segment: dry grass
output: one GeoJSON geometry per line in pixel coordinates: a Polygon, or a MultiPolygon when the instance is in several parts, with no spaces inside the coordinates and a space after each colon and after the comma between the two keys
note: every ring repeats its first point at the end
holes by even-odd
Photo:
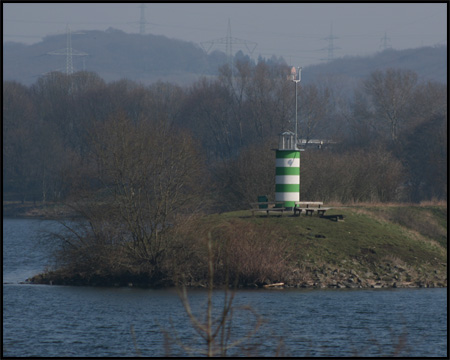
{"type": "Polygon", "coordinates": [[[438,206],[447,207],[447,201],[445,200],[433,199],[431,200],[425,201],[421,201],[420,204],[420,206],[438,206]]]}
{"type": "Polygon", "coordinates": [[[388,218],[383,213],[375,212],[371,211],[364,207],[359,207],[355,209],[354,208],[354,213],[357,214],[369,216],[374,219],[381,223],[388,223],[390,222],[388,218]]]}
{"type": "Polygon", "coordinates": [[[288,266],[289,248],[289,243],[286,238],[281,235],[274,226],[264,225],[262,230],[259,226],[247,222],[237,221],[233,221],[214,232],[214,239],[223,245],[217,254],[221,256],[224,266],[217,269],[217,273],[223,278],[226,272],[235,280],[242,284],[260,284],[268,282],[278,282],[283,280],[283,276],[286,272],[288,266]]]}
{"type": "MultiPolygon", "coordinates": [[[[433,216],[433,214],[425,210],[420,211],[420,215],[416,211],[412,211],[410,206],[400,206],[397,204],[387,204],[387,206],[378,207],[376,206],[370,206],[373,210],[365,208],[356,208],[354,213],[367,215],[381,223],[388,224],[394,223],[401,227],[403,233],[409,238],[436,247],[442,252],[446,252],[446,248],[441,240],[447,238],[447,234],[446,229],[439,225],[438,221],[433,216]]],[[[423,208],[428,206],[416,204],[416,206],[423,208]]]]}
{"type": "Polygon", "coordinates": [[[343,203],[338,201],[330,201],[326,203],[327,206],[340,207],[425,207],[434,206],[443,207],[447,207],[447,200],[432,199],[432,200],[421,201],[420,203],[394,202],[357,202],[351,201],[343,203]]]}

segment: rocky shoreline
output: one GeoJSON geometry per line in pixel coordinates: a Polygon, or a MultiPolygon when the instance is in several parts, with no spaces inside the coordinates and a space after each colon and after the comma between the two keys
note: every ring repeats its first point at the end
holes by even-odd
{"type": "MultiPolygon", "coordinates": [[[[383,264],[379,264],[374,270],[367,270],[356,271],[351,268],[338,268],[327,265],[320,268],[310,269],[309,277],[300,283],[296,282],[295,285],[290,285],[288,281],[285,287],[318,288],[348,288],[352,289],[359,288],[436,288],[447,287],[447,264],[443,263],[438,265],[442,268],[431,272],[425,272],[419,269],[387,263],[383,264]]],[[[301,269],[294,271],[301,275],[301,269]]]]}
{"type": "MultiPolygon", "coordinates": [[[[239,289],[263,288],[268,289],[300,288],[309,289],[360,289],[415,288],[447,288],[447,283],[436,281],[414,281],[410,282],[402,281],[388,281],[364,280],[356,282],[350,280],[346,281],[332,281],[328,283],[324,282],[305,282],[298,284],[293,284],[283,283],[282,285],[274,284],[272,287],[271,284],[250,284],[238,286],[239,289]]],[[[74,279],[66,279],[62,282],[45,279],[39,279],[39,275],[20,283],[21,284],[61,285],[64,286],[85,286],[108,287],[126,287],[149,288],[161,288],[161,286],[152,287],[148,285],[130,282],[126,284],[115,283],[111,284],[107,283],[103,284],[98,283],[94,284],[79,282],[74,279]]],[[[207,286],[198,284],[194,285],[187,285],[191,288],[204,288],[207,286]]],[[[169,288],[174,286],[165,286],[169,288]]]]}
{"type": "MultiPolygon", "coordinates": [[[[273,283],[269,281],[249,284],[240,284],[237,288],[296,288],[319,289],[331,288],[336,289],[401,288],[447,288],[447,271],[446,264],[441,264],[442,270],[434,270],[433,274],[421,273],[414,269],[408,269],[395,265],[380,266],[377,272],[367,271],[363,274],[359,274],[352,269],[339,269],[328,266],[321,269],[309,269],[305,273],[296,268],[285,282],[273,283]]],[[[23,283],[32,284],[63,285],[82,286],[127,287],[158,288],[175,286],[171,280],[163,281],[156,284],[144,276],[117,275],[113,276],[104,276],[92,275],[88,277],[84,274],[61,274],[57,272],[40,273],[28,279],[23,283]]],[[[193,288],[206,288],[206,283],[190,283],[186,286],[193,288]]]]}
{"type": "MultiPolygon", "coordinates": [[[[406,225],[399,230],[398,224],[390,222],[382,222],[380,218],[370,217],[366,224],[370,225],[370,231],[355,221],[351,225],[351,219],[356,219],[362,210],[358,208],[355,213],[348,209],[348,221],[337,226],[333,222],[318,221],[314,218],[297,222],[286,218],[273,221],[274,229],[279,226],[292,231],[292,243],[296,242],[300,233],[299,248],[292,260],[278,276],[270,276],[275,272],[270,271],[261,276],[256,276],[246,281],[241,279],[238,288],[297,288],[320,289],[330,288],[337,289],[414,288],[440,288],[447,287],[447,258],[445,254],[446,245],[442,240],[447,241],[445,233],[446,221],[438,228],[438,217],[434,218],[431,211],[423,213],[428,224],[434,221],[434,227],[426,227],[421,231],[425,234],[431,234],[430,239],[418,233],[421,228],[406,225]],[[373,240],[372,247],[360,244],[358,238],[347,236],[352,230],[373,240]],[[380,241],[380,233],[388,224],[393,229],[383,233],[383,241],[380,241]],[[404,238],[412,239],[405,243],[404,238]]],[[[175,285],[170,273],[161,274],[159,278],[131,269],[117,269],[111,272],[109,268],[89,270],[75,267],[45,272],[29,278],[23,283],[83,286],[134,287],[152,288],[171,287],[175,285]]],[[[56,204],[39,207],[22,206],[15,204],[9,214],[19,214],[19,217],[28,217],[52,219],[71,217],[69,208],[56,204]]],[[[186,286],[193,288],[205,288],[207,280],[198,276],[192,276],[186,286]]],[[[237,214],[232,229],[236,232],[236,223],[251,224],[256,227],[250,220],[237,214]]],[[[412,225],[417,225],[418,221],[415,217],[412,225]]],[[[224,223],[229,220],[224,216],[224,223]]]]}

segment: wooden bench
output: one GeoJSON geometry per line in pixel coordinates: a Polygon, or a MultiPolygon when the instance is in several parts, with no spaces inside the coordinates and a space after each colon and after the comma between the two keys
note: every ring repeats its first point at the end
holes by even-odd
{"type": "Polygon", "coordinates": [[[255,203],[251,203],[252,208],[251,211],[252,212],[252,216],[254,216],[255,212],[265,212],[269,217],[269,213],[272,212],[281,213],[281,217],[286,209],[285,207],[279,206],[284,204],[284,202],[257,202],[255,203]]]}
{"type": "Polygon", "coordinates": [[[312,216],[314,212],[317,212],[318,216],[322,217],[325,213],[326,211],[330,209],[331,208],[305,208],[305,214],[307,217],[309,213],[312,216]]]}
{"type": "Polygon", "coordinates": [[[300,202],[295,202],[294,213],[294,215],[300,215],[303,210],[305,211],[305,216],[308,216],[308,214],[312,216],[314,212],[317,212],[318,216],[322,217],[325,213],[327,210],[332,209],[328,207],[326,208],[320,207],[323,206],[323,202],[318,202],[302,201],[300,202]],[[313,206],[315,207],[309,207],[311,206],[309,205],[313,206]],[[302,206],[306,206],[307,207],[302,207],[302,206]]]}
{"type": "Polygon", "coordinates": [[[308,212],[310,212],[312,216],[312,212],[308,211],[307,213],[306,211],[309,207],[309,205],[317,205],[319,208],[322,204],[323,206],[323,202],[312,202],[306,201],[308,202],[303,201],[301,202],[295,202],[294,211],[294,216],[297,216],[297,212],[299,217],[300,216],[302,211],[305,210],[305,215],[308,215],[308,212]],[[301,206],[306,206],[306,208],[302,208],[301,206]]]}
{"type": "Polygon", "coordinates": [[[299,207],[303,206],[302,205],[307,207],[305,208],[309,208],[310,205],[317,206],[319,209],[323,204],[323,202],[317,202],[305,201],[301,201],[297,202],[296,200],[295,205],[299,207]]]}

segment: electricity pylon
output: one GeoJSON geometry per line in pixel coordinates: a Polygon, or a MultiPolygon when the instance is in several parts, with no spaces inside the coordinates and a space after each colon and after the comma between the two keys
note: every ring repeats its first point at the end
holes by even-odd
{"type": "Polygon", "coordinates": [[[68,25],[67,24],[66,31],[66,48],[58,50],[57,50],[47,53],[49,55],[53,55],[66,56],[66,74],[68,75],[72,75],[74,70],[73,65],[73,56],[88,56],[88,54],[84,52],[79,51],[72,48],[71,38],[71,34],[72,34],[68,25]]]}
{"type": "Polygon", "coordinates": [[[143,2],[140,6],[140,35],[145,35],[145,27],[147,23],[146,19],[145,18],[145,5],[143,2]]]}
{"type": "Polygon", "coordinates": [[[233,57],[232,46],[234,44],[243,44],[246,48],[250,54],[251,57],[258,43],[252,41],[235,38],[231,36],[231,30],[230,19],[228,19],[228,24],[227,33],[226,37],[208,41],[202,42],[200,44],[204,51],[208,53],[211,48],[216,44],[225,44],[227,59],[231,70],[233,69],[232,62],[233,57]]]}
{"type": "Polygon", "coordinates": [[[333,33],[332,24],[330,30],[330,35],[322,40],[328,40],[328,45],[327,47],[322,49],[323,50],[327,50],[328,52],[328,57],[325,59],[321,59],[324,60],[330,61],[334,59],[334,50],[339,49],[341,49],[339,47],[335,47],[334,44],[334,40],[338,39],[338,37],[333,36],[333,33]]]}
{"type": "Polygon", "coordinates": [[[391,47],[392,46],[388,45],[388,41],[390,40],[389,36],[388,38],[386,33],[385,31],[384,37],[380,40],[380,49],[381,47],[383,51],[386,50],[386,49],[391,47]]]}

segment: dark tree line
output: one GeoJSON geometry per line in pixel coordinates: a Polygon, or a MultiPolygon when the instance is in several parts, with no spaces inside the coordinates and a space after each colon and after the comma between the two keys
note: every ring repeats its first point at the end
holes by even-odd
{"type": "MultiPolygon", "coordinates": [[[[57,72],[40,78],[30,88],[9,80],[3,83],[3,188],[4,200],[61,202],[73,197],[89,184],[99,190],[104,179],[100,173],[99,146],[103,143],[104,151],[131,152],[138,158],[151,146],[159,146],[169,152],[175,151],[187,142],[191,144],[189,150],[197,153],[203,181],[198,182],[211,205],[219,210],[247,208],[257,195],[265,194],[273,198],[275,185],[274,156],[278,132],[294,128],[295,84],[287,80],[290,68],[274,61],[253,63],[242,57],[232,71],[227,65],[220,68],[218,78],[202,78],[188,88],[161,82],[148,86],[127,80],[107,83],[94,73],[79,72],[69,76],[57,72]],[[117,129],[119,118],[123,129],[112,137],[112,128],[117,129]],[[122,149],[117,148],[118,142],[127,140],[122,149]],[[141,141],[141,148],[132,148],[141,141]],[[146,144],[146,136],[153,145],[146,144]]],[[[302,155],[301,176],[301,195],[302,199],[348,202],[371,201],[418,201],[447,198],[447,90],[444,84],[432,82],[420,82],[413,71],[398,69],[374,72],[354,88],[352,93],[339,91],[339,83],[331,77],[321,83],[300,85],[298,91],[299,136],[308,141],[315,138],[331,140],[333,144],[319,150],[308,144],[302,155]]],[[[142,175],[155,176],[138,161],[135,171],[142,165],[142,175]]],[[[160,161],[161,172],[168,172],[168,163],[160,161]]],[[[175,161],[170,169],[176,170],[178,165],[175,161]]]]}

